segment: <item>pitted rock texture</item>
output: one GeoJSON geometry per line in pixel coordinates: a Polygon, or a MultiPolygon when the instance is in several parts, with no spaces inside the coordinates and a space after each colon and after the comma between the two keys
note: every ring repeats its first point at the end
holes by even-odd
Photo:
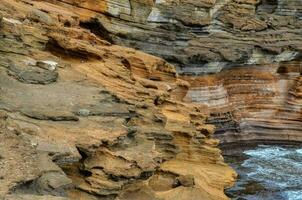
{"type": "MultiPolygon", "coordinates": [[[[205,124],[209,108],[200,104],[183,102],[189,88],[189,83],[179,78],[173,65],[160,58],[129,48],[113,45],[109,37],[102,37],[105,28],[92,21],[101,12],[115,14],[120,12],[118,6],[122,6],[125,13],[129,12],[127,1],[78,1],[74,2],[44,1],[29,1],[1,0],[0,9],[1,22],[0,27],[0,114],[1,121],[0,142],[0,197],[4,199],[87,200],[105,199],[126,200],[168,200],[172,199],[217,200],[229,199],[224,195],[224,188],[229,187],[233,184],[236,175],[234,171],[225,164],[218,148],[218,140],[211,138],[215,130],[213,125],[205,124]]],[[[141,14],[149,12],[148,5],[152,5],[154,1],[144,2],[146,9],[140,9],[138,13],[132,15],[139,20],[141,14]]],[[[131,8],[140,7],[142,1],[131,3],[131,8]]],[[[119,24],[120,33],[124,28],[119,24]]]]}

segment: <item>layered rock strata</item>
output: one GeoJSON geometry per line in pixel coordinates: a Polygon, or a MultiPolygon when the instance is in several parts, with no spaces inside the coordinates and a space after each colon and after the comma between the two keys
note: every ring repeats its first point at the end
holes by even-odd
{"type": "MultiPolygon", "coordinates": [[[[0,139],[0,198],[7,200],[16,199],[24,200],[31,199],[60,200],[71,199],[86,200],[105,199],[128,200],[169,199],[220,200],[228,199],[223,192],[225,187],[230,187],[234,181],[235,172],[223,162],[217,140],[211,137],[215,130],[213,125],[205,124],[208,111],[205,105],[183,102],[189,87],[189,83],[179,78],[173,66],[162,59],[128,48],[117,46],[110,43],[110,39],[94,31],[104,31],[91,22],[101,12],[119,12],[116,6],[123,6],[124,2],[86,1],[65,2],[63,7],[60,2],[0,0],[0,119],[1,124],[0,139]],[[98,9],[81,9],[86,6],[98,9]]],[[[119,25],[120,32],[124,29],[119,25]]],[[[127,12],[127,7],[122,9],[127,12]]]]}
{"type": "Polygon", "coordinates": [[[184,0],[108,0],[104,1],[56,0],[39,1],[27,0],[1,0],[0,9],[0,103],[1,117],[0,152],[1,184],[0,197],[7,199],[49,199],[53,200],[74,199],[134,199],[181,199],[227,199],[222,190],[232,185],[235,173],[224,164],[217,146],[218,142],[213,137],[215,123],[217,137],[225,143],[263,140],[286,141],[301,141],[301,26],[301,2],[294,0],[202,0],[198,1],[184,0]],[[138,50],[158,56],[162,59],[143,53],[138,50]],[[122,47],[117,45],[127,46],[133,49],[122,47]]]}
{"type": "Polygon", "coordinates": [[[199,103],[208,105],[210,110],[210,115],[207,122],[216,125],[216,136],[224,143],[261,142],[273,142],[277,143],[298,142],[302,142],[302,111],[302,107],[300,91],[301,89],[301,78],[299,70],[301,63],[294,61],[277,64],[261,65],[245,67],[235,67],[214,75],[194,77],[187,76],[183,77],[192,84],[185,98],[186,101],[199,103]]]}
{"type": "Polygon", "coordinates": [[[274,62],[286,61],[297,57],[301,50],[302,2],[295,0],[204,0],[197,1],[187,0],[111,0],[97,2],[91,1],[61,0],[52,1],[48,2],[55,2],[60,5],[73,9],[94,11],[98,14],[91,18],[81,18],[80,26],[87,28],[117,44],[133,47],[163,58],[174,64],[178,67],[178,72],[188,74],[215,73],[227,67],[242,64],[262,64],[263,61],[274,62]]]}
{"type": "Polygon", "coordinates": [[[292,0],[203,0],[198,1],[184,0],[158,0],[154,1],[140,0],[128,0],[122,1],[110,0],[93,3],[89,1],[59,0],[56,3],[64,7],[77,10],[84,13],[88,10],[98,13],[91,18],[84,14],[80,19],[80,26],[90,30],[96,34],[116,44],[132,47],[163,58],[176,66],[178,71],[192,85],[184,101],[209,105],[211,114],[207,123],[213,123],[218,127],[217,136],[224,142],[248,141],[252,140],[301,141],[301,105],[298,93],[299,77],[302,71],[301,56],[302,40],[302,1],[292,0]]]}

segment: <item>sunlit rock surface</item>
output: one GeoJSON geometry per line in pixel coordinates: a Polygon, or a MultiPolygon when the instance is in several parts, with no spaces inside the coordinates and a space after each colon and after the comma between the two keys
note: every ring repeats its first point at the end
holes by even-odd
{"type": "MultiPolygon", "coordinates": [[[[108,1],[107,12],[101,11],[103,15],[97,16],[88,22],[81,22],[82,26],[94,30],[95,26],[100,26],[98,34],[110,39],[115,43],[133,47],[164,58],[177,66],[177,71],[185,76],[191,85],[185,100],[189,102],[195,102],[208,105],[212,111],[208,123],[214,123],[218,128],[217,134],[223,133],[228,135],[217,136],[225,142],[231,142],[241,140],[282,140],[301,141],[301,102],[299,98],[300,76],[302,70],[301,53],[302,3],[298,1],[266,0],[259,0],[175,1],[130,1],[128,3],[131,10],[130,14],[125,11],[126,4],[114,5],[119,14],[110,11],[114,1],[108,1]],[[215,75],[202,76],[210,73],[215,73],[215,75]]],[[[67,2],[75,6],[95,10],[95,8],[85,4],[79,5],[72,1],[67,2]]]]}
{"type": "Polygon", "coordinates": [[[94,18],[82,19],[81,26],[92,30],[118,44],[133,47],[164,58],[177,66],[179,72],[187,74],[213,73],[218,72],[230,65],[239,64],[262,64],[264,60],[270,63],[291,60],[298,57],[302,44],[301,38],[302,18],[302,2],[295,0],[203,0],[196,1],[188,0],[126,0],[122,1],[116,0],[101,1],[94,3],[90,1],[60,0],[62,5],[74,8],[90,10],[99,12],[94,18]]]}
{"type": "MultiPolygon", "coordinates": [[[[130,10],[128,1],[110,2],[99,1],[99,5],[94,1],[64,2],[26,1],[2,0],[0,6],[0,116],[1,120],[0,141],[0,199],[10,200],[15,199],[26,200],[30,199],[61,200],[69,199],[88,200],[102,199],[131,200],[167,200],[171,199],[220,200],[228,199],[224,193],[224,188],[232,186],[236,176],[235,172],[225,164],[218,148],[218,140],[211,138],[216,129],[213,125],[205,124],[208,111],[207,107],[200,104],[183,102],[189,88],[189,83],[179,78],[173,65],[160,58],[132,49],[111,44],[110,39],[91,32],[101,30],[98,26],[94,29],[86,30],[96,25],[91,20],[102,13],[116,15],[129,15],[130,10]]],[[[141,13],[136,13],[139,20],[141,13]]],[[[121,33],[123,27],[119,25],[121,33]]]]}
{"type": "MultiPolygon", "coordinates": [[[[300,92],[302,65],[301,61],[302,37],[302,2],[294,0],[204,0],[197,1],[183,0],[163,0],[149,1],[145,0],[103,1],[92,3],[88,1],[63,0],[55,1],[57,5],[76,10],[80,15],[79,23],[81,27],[88,29],[94,33],[116,44],[132,47],[163,58],[175,65],[178,73],[191,84],[189,90],[184,99],[185,101],[208,105],[210,109],[210,116],[206,122],[217,125],[217,137],[224,142],[233,142],[244,140],[264,140],[301,141],[301,107],[300,92]],[[98,14],[87,15],[91,12],[98,14]]],[[[42,3],[37,3],[41,8],[43,7],[42,3]]]]}
{"type": "Polygon", "coordinates": [[[235,172],[223,162],[215,134],[223,143],[266,140],[273,141],[301,141],[301,92],[302,2],[294,0],[155,0],[48,0],[44,1],[24,0],[1,0],[0,9],[0,84],[1,136],[0,166],[2,170],[0,176],[1,184],[0,197],[7,199],[70,199],[163,200],[176,199],[211,200],[228,199],[222,191],[234,183],[235,172]]]}

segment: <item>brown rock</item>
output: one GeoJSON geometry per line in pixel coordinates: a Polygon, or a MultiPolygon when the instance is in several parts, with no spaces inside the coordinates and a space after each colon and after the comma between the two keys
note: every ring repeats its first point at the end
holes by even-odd
{"type": "Polygon", "coordinates": [[[193,187],[195,185],[194,180],[194,176],[192,175],[181,175],[181,176],[177,178],[177,179],[182,186],[187,187],[193,187]]]}
{"type": "MultiPolygon", "coordinates": [[[[64,0],[60,1],[14,1],[4,0],[0,7],[3,14],[0,42],[0,66],[0,108],[9,114],[1,130],[1,163],[5,168],[2,175],[4,184],[0,193],[4,195],[20,186],[19,182],[37,181],[41,174],[35,156],[47,153],[54,163],[64,168],[76,187],[67,192],[74,199],[94,199],[100,195],[107,199],[162,199],[225,200],[224,188],[232,186],[236,176],[235,172],[224,164],[216,137],[224,143],[234,142],[269,141],[301,141],[301,67],[300,56],[302,47],[301,38],[301,11],[299,2],[281,1],[271,4],[267,1],[247,0],[215,1],[210,0],[194,1],[87,1],[64,0]],[[23,24],[23,20],[35,9],[43,11],[45,19],[23,24]],[[50,66],[35,62],[55,59],[62,66],[51,70],[50,66]],[[24,131],[31,127],[35,134],[24,131]],[[136,49],[118,46],[128,46],[136,49]]],[[[57,172],[51,175],[51,187],[61,189],[70,183],[60,170],[50,167],[57,172]],[[59,170],[61,176],[55,177],[59,170]]],[[[27,184],[20,185],[28,189],[27,184]]]]}

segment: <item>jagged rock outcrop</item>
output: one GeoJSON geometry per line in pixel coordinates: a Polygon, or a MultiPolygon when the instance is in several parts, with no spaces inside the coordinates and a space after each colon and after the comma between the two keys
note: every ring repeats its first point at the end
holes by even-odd
{"type": "MultiPolygon", "coordinates": [[[[100,28],[86,30],[86,25],[90,28],[96,24],[88,24],[98,13],[88,9],[73,9],[69,3],[62,6],[60,2],[1,0],[0,9],[1,16],[0,37],[0,115],[1,119],[0,146],[0,197],[6,200],[17,199],[23,200],[32,199],[59,200],[71,199],[88,200],[103,199],[130,200],[166,200],[170,199],[219,200],[228,199],[224,193],[224,188],[232,186],[236,173],[224,163],[220,151],[217,147],[218,141],[211,137],[215,130],[214,126],[205,124],[208,111],[206,106],[183,102],[189,87],[189,83],[179,78],[173,66],[162,59],[132,49],[114,45],[100,35],[92,33],[100,28]]],[[[85,1],[85,5],[94,6],[95,1],[85,1]]],[[[106,9],[102,5],[102,0],[98,9],[106,9]]],[[[117,8],[112,4],[113,11],[117,8]]],[[[79,1],[78,6],[84,1],[79,1]]]]}

